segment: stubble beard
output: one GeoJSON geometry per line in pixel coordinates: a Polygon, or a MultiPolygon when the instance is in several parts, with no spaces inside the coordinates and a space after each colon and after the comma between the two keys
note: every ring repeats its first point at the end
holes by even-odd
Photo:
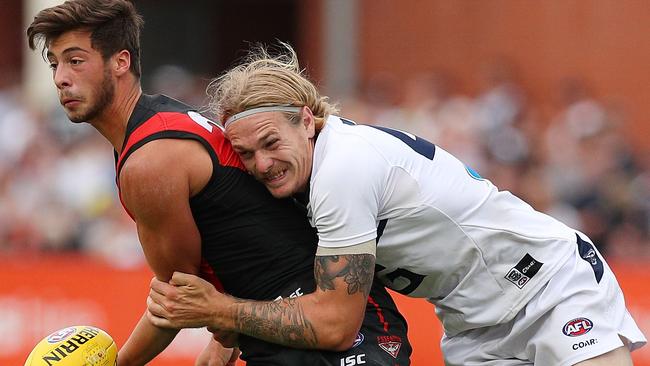
{"type": "Polygon", "coordinates": [[[113,100],[115,92],[115,87],[111,80],[110,70],[108,68],[104,68],[103,79],[96,96],[97,100],[85,113],[74,115],[68,115],[68,118],[74,123],[79,123],[91,121],[101,114],[113,100]]]}

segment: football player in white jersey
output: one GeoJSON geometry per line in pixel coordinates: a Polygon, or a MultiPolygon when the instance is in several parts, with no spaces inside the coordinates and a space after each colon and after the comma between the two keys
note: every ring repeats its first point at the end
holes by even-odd
{"type": "Polygon", "coordinates": [[[371,126],[364,126],[335,116],[336,110],[301,73],[295,53],[288,45],[288,54],[271,57],[262,47],[252,52],[250,59],[213,82],[214,104],[234,148],[251,174],[265,184],[274,197],[293,197],[306,208],[319,237],[315,269],[318,290],[309,295],[270,302],[246,301],[218,293],[197,277],[176,273],[171,285],[154,279],[149,301],[149,316],[155,325],[174,327],[207,326],[278,342],[277,334],[291,332],[295,338],[306,339],[316,348],[339,350],[351,347],[359,328],[374,271],[387,287],[409,296],[424,298],[436,305],[436,312],[445,330],[441,346],[447,365],[631,365],[630,351],[644,345],[646,340],[625,307],[623,293],[606,262],[585,235],[538,211],[508,192],[502,191],[441,148],[406,132],[371,126]]]}

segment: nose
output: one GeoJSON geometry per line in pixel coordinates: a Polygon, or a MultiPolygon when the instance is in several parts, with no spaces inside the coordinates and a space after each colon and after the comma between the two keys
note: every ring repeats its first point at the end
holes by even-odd
{"type": "Polygon", "coordinates": [[[260,173],[264,173],[268,172],[271,168],[273,164],[273,160],[272,159],[269,155],[262,151],[257,151],[255,154],[255,166],[256,170],[260,173]]]}
{"type": "Polygon", "coordinates": [[[58,65],[56,69],[53,71],[54,75],[53,74],[55,86],[59,89],[63,89],[67,87],[71,86],[71,79],[69,73],[70,72],[67,72],[66,68],[61,65],[58,65]]]}

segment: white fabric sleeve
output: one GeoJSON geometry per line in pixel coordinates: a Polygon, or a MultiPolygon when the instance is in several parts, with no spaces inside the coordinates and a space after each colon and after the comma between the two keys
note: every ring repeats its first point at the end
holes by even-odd
{"type": "Polygon", "coordinates": [[[365,254],[370,254],[376,257],[376,242],[374,239],[369,241],[359,244],[343,247],[336,247],[334,248],[326,247],[317,246],[316,256],[350,255],[365,254]]]}
{"type": "Polygon", "coordinates": [[[319,247],[332,248],[349,246],[366,242],[376,238],[377,218],[379,210],[380,200],[387,177],[388,166],[382,157],[371,147],[360,139],[350,139],[345,135],[346,140],[335,144],[334,148],[330,148],[322,161],[316,176],[312,180],[310,195],[310,202],[312,209],[312,220],[318,231],[319,241],[319,247]]]}

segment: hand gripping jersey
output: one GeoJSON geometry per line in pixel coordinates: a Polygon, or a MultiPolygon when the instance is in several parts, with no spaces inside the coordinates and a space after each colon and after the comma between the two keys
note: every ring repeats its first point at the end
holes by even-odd
{"type": "Polygon", "coordinates": [[[425,140],[404,132],[380,127],[356,125],[352,122],[332,116],[316,139],[310,187],[309,215],[319,234],[319,246],[332,248],[353,245],[375,239],[377,243],[376,260],[378,277],[390,288],[409,296],[426,298],[433,303],[448,336],[465,330],[498,324],[510,320],[549,279],[572,253],[576,244],[576,232],[558,221],[533,209],[527,204],[510,193],[497,188],[447,152],[425,140]]]}
{"type": "MultiPolygon", "coordinates": [[[[117,177],[129,155],[148,142],[158,139],[191,139],[200,142],[209,154],[213,164],[212,177],[202,191],[190,199],[192,213],[200,233],[202,258],[201,275],[218,289],[238,297],[259,300],[273,300],[279,296],[291,297],[314,292],[313,267],[317,238],[305,215],[305,208],[298,206],[293,199],[279,200],[272,197],[266,188],[245,171],[239,159],[224,136],[221,128],[180,102],[164,96],[142,96],[139,100],[128,122],[122,152],[116,159],[117,177]]],[[[357,346],[345,352],[330,352],[289,348],[240,335],[239,346],[248,365],[312,365],[319,366],[344,364],[344,360],[354,360],[375,365],[408,365],[411,349],[407,336],[406,323],[383,286],[378,281],[372,288],[357,346]]]]}

